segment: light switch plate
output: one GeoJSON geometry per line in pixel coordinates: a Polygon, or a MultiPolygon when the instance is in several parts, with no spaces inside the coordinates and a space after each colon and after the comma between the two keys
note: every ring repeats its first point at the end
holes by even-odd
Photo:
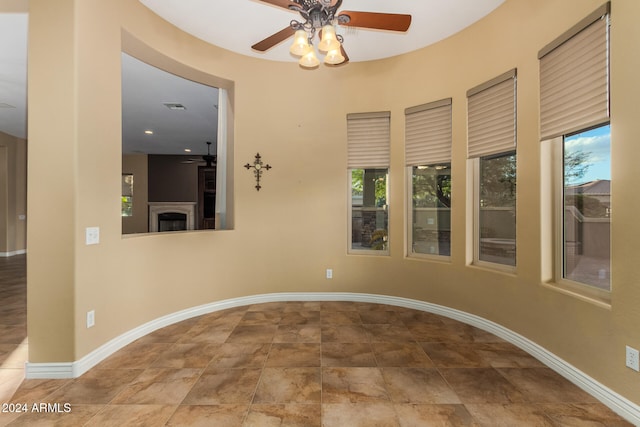
{"type": "Polygon", "coordinates": [[[91,245],[98,244],[100,239],[99,232],[99,227],[88,227],[86,228],[85,237],[86,245],[91,245]]]}
{"type": "Polygon", "coordinates": [[[89,328],[93,327],[95,324],[95,312],[96,311],[92,310],[88,312],[87,311],[86,322],[86,327],[89,328]]]}

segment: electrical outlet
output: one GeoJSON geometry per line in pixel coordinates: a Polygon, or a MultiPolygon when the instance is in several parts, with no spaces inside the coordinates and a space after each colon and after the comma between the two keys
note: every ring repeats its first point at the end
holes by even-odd
{"type": "Polygon", "coordinates": [[[626,346],[626,366],[636,371],[640,371],[640,358],[638,350],[628,346],[626,346]]]}
{"type": "Polygon", "coordinates": [[[326,278],[328,279],[332,279],[333,277],[333,273],[332,269],[326,269],[326,278]]]}
{"type": "Polygon", "coordinates": [[[89,328],[93,327],[95,324],[95,310],[90,310],[92,311],[88,311],[86,317],[86,327],[89,328]]]}

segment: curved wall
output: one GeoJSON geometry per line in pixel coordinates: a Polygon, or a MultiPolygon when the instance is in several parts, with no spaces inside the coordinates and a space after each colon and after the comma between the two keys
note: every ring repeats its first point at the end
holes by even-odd
{"type": "Polygon", "coordinates": [[[550,249],[542,244],[549,230],[541,215],[548,196],[543,185],[545,161],[538,138],[538,50],[599,6],[601,0],[509,0],[482,21],[430,47],[398,57],[332,69],[302,70],[293,63],[277,63],[241,56],[207,44],[179,31],[133,0],[87,2],[70,0],[30,0],[28,306],[30,362],[74,362],[117,336],[154,319],[201,304],[259,294],[283,292],[347,292],[390,295],[429,302],[468,312],[499,324],[530,339],[632,401],[639,403],[638,374],[624,367],[624,345],[640,346],[636,325],[640,324],[640,290],[634,257],[639,253],[628,236],[639,234],[640,226],[634,217],[639,199],[631,192],[640,175],[633,161],[633,147],[640,125],[632,114],[640,87],[633,72],[639,65],[633,42],[640,39],[633,17],[640,18],[640,6],[633,0],[612,0],[612,107],[614,215],[612,227],[613,287],[610,306],[587,301],[542,285],[550,249]],[[217,81],[233,93],[235,226],[233,230],[122,237],[119,204],[121,157],[120,124],[120,49],[186,77],[217,81]],[[470,241],[467,198],[466,131],[466,90],[515,67],[518,71],[518,266],[516,274],[507,274],[467,265],[470,241]],[[453,166],[452,255],[450,264],[405,258],[403,136],[404,108],[448,97],[453,97],[453,166]],[[391,110],[390,257],[347,256],[346,113],[391,110]],[[253,174],[240,166],[251,161],[257,151],[274,167],[264,175],[263,189],[255,192],[253,174]],[[100,245],[84,246],[84,228],[100,226],[100,245]],[[96,327],[84,328],[87,310],[96,311],[96,327]],[[334,280],[324,279],[325,268],[333,268],[334,280]]]}

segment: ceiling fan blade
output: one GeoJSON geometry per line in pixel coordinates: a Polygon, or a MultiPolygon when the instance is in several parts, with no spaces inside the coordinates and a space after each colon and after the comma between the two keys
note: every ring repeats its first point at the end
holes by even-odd
{"type": "Polygon", "coordinates": [[[403,14],[380,13],[374,12],[348,11],[343,11],[338,16],[349,16],[349,22],[340,25],[366,28],[406,32],[411,24],[411,15],[403,14]]]}
{"type": "Polygon", "coordinates": [[[349,58],[346,52],[342,43],[341,44],[341,52],[342,56],[346,59],[339,65],[345,64],[349,62],[349,58]]]}
{"type": "Polygon", "coordinates": [[[259,1],[283,8],[289,9],[289,5],[296,4],[289,0],[257,0],[259,1]]]}
{"type": "Polygon", "coordinates": [[[287,27],[282,30],[278,32],[251,46],[252,49],[263,52],[271,48],[286,39],[292,36],[296,32],[291,27],[287,27]]]}

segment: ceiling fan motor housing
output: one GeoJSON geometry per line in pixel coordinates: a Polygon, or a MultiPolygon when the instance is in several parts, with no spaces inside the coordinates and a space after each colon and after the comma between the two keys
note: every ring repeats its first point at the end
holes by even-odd
{"type": "MultiPolygon", "coordinates": [[[[294,0],[295,4],[291,4],[289,8],[298,12],[306,21],[301,25],[303,26],[317,29],[332,23],[335,18],[335,14],[342,2],[342,0],[333,1],[331,0],[294,0]]],[[[293,26],[295,30],[299,26],[293,26]]]]}

